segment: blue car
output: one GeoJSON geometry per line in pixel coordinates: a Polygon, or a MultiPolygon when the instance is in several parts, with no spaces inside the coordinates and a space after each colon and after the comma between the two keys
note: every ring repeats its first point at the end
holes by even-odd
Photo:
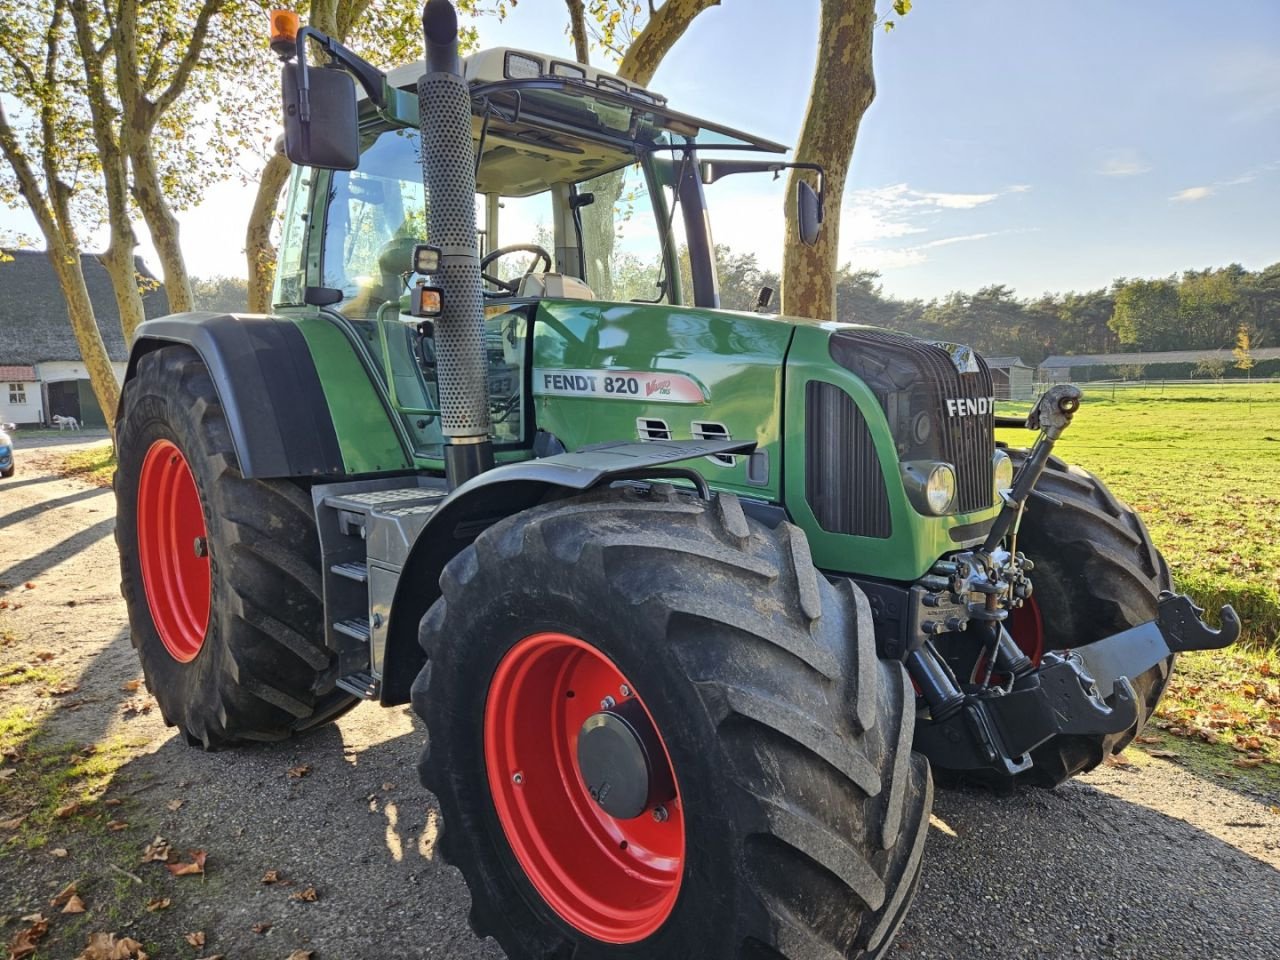
{"type": "Polygon", "coordinates": [[[12,426],[8,424],[0,424],[0,477],[6,478],[14,476],[15,468],[12,439],[6,429],[12,426]]]}

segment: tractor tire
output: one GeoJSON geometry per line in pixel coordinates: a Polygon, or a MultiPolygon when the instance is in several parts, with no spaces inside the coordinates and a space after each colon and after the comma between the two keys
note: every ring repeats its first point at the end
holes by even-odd
{"type": "MultiPolygon", "coordinates": [[[[1158,595],[1172,586],[1169,569],[1136,511],[1118,499],[1097,476],[1052,456],[1028,504],[1019,531],[1017,548],[1036,564],[1031,576],[1034,592],[1025,614],[1014,618],[1010,631],[1024,649],[1062,650],[1085,645],[1156,617],[1158,595]]],[[[1168,684],[1175,658],[1171,656],[1139,676],[1131,678],[1140,712],[1136,725],[1113,735],[1056,737],[1032,752],[1034,767],[1019,779],[1032,786],[1051,787],[1099,765],[1107,755],[1119,753],[1140,733],[1168,684]]],[[[1010,449],[1016,467],[1020,468],[1030,451],[1010,449]]]]}
{"type": "MultiPolygon", "coordinates": [[[[915,892],[933,797],[928,761],[911,751],[915,696],[901,664],[877,660],[868,600],[853,583],[831,584],[814,569],[803,532],[786,522],[773,531],[746,518],[736,497],[722,495],[709,504],[657,486],[599,491],[539,506],[498,522],[449,563],[440,580],[442,594],[420,623],[420,640],[428,659],[413,688],[413,705],[429,730],[419,774],[439,800],[444,828],[438,849],[462,873],[472,893],[471,924],[477,935],[494,937],[511,959],[695,958],[699,960],[882,957],[915,892]],[[667,783],[670,791],[625,814],[605,810],[613,775],[588,788],[575,754],[606,710],[626,711],[648,733],[649,785],[667,783]]],[[[624,769],[620,747],[609,760],[624,769]]]]}
{"type": "Polygon", "coordinates": [[[337,718],[359,701],[335,686],[338,663],[323,641],[321,557],[309,492],[295,481],[242,478],[225,416],[205,364],[191,348],[173,345],[148,353],[139,360],[136,376],[125,385],[117,431],[118,466],[114,484],[117,502],[116,540],[121,554],[122,592],[128,609],[132,642],[141,660],[148,690],[155,696],[167,724],[178,726],[189,743],[213,750],[242,742],[279,740],[337,718]]]}

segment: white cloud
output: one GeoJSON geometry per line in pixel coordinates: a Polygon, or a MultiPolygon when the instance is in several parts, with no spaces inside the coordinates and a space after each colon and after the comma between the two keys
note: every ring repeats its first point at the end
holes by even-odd
{"type": "Polygon", "coordinates": [[[1209,186],[1195,186],[1180,191],[1169,199],[1174,201],[1183,202],[1197,201],[1205,199],[1213,194],[1213,188],[1209,186]]]}
{"type": "Polygon", "coordinates": [[[1028,184],[1015,184],[1007,187],[1007,192],[1012,193],[1024,193],[1028,192],[1033,188],[1028,184]]]}
{"type": "Polygon", "coordinates": [[[1271,161],[1254,167],[1237,176],[1217,181],[1207,186],[1197,186],[1184,189],[1172,196],[1170,200],[1183,202],[1203,200],[1225,188],[1249,184],[1270,173],[1280,169],[1280,161],[1271,161]]]}
{"type": "Polygon", "coordinates": [[[1151,167],[1139,154],[1137,150],[1130,148],[1124,148],[1113,151],[1102,162],[1096,171],[1101,175],[1115,177],[1123,177],[1139,175],[1150,171],[1151,167]]]}

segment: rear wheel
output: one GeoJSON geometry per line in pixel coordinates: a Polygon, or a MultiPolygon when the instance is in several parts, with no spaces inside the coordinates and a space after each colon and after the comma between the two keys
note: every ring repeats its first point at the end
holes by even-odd
{"type": "Polygon", "coordinates": [[[126,383],[117,435],[119,466],[115,480],[123,592],[129,612],[133,645],[138,650],[148,686],[168,723],[179,726],[189,741],[210,749],[248,740],[276,740],[335,718],[358,701],[335,687],[336,662],[324,645],[319,544],[308,492],[294,482],[247,480],[240,475],[225,417],[206,367],[194,350],[174,345],[142,356],[135,377],[126,383]]]}
{"type": "MultiPolygon", "coordinates": [[[[1062,650],[1085,645],[1156,617],[1159,592],[1172,588],[1169,570],[1137,512],[1114,496],[1101,479],[1054,456],[1045,470],[1028,505],[1018,536],[1018,549],[1034,562],[1034,593],[1026,608],[1011,619],[1010,633],[1025,651],[1062,650]]],[[[1141,731],[1168,683],[1174,660],[1172,656],[1132,680],[1140,713],[1137,725],[1115,735],[1059,736],[1033,751],[1034,768],[1020,778],[1030,784],[1050,787],[1097,766],[1107,755],[1120,752],[1141,731]]],[[[1017,467],[1026,461],[1028,450],[1009,450],[1017,467]]]]}
{"type": "Polygon", "coordinates": [[[877,660],[867,600],[852,583],[831,584],[814,570],[802,532],[786,523],[774,531],[747,521],[736,499],[725,495],[707,505],[660,486],[651,491],[612,490],[536,507],[494,525],[450,563],[441,579],[442,596],[423,619],[419,636],[429,659],[413,688],[414,705],[429,730],[420,771],[443,813],[442,855],[461,869],[472,893],[471,923],[478,934],[493,936],[513,960],[548,957],[800,958],[880,956],[903,917],[918,879],[932,791],[927,762],[910,751],[914,700],[902,666],[877,660]]]}

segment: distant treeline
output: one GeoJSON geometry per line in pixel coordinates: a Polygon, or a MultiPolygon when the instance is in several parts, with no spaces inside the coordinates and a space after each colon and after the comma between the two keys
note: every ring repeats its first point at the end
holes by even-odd
{"type": "MultiPolygon", "coordinates": [[[[1033,367],[1048,355],[1148,351],[1235,348],[1241,327],[1248,331],[1252,348],[1280,346],[1280,263],[1276,263],[1253,273],[1236,264],[1157,279],[1117,279],[1109,288],[1020,299],[1007,285],[986,286],[973,293],[957,292],[936,300],[901,300],[884,295],[877,271],[842,268],[837,285],[837,319],[877,325],[928,338],[968,343],[986,355],[1019,356],[1033,367]]],[[[777,275],[759,268],[755,256],[718,247],[722,303],[731,309],[752,309],[761,285],[777,286],[777,275]]],[[[1265,373],[1260,364],[1254,375],[1265,373]]]]}
{"type": "MultiPolygon", "coordinates": [[[[1116,279],[1109,288],[1020,299],[1007,285],[986,286],[973,293],[956,292],[938,300],[902,300],[884,295],[878,271],[843,268],[838,275],[837,319],[881,326],[927,338],[966,343],[991,356],[1019,356],[1033,367],[1048,355],[1146,351],[1235,348],[1240,328],[1247,329],[1252,348],[1280,346],[1280,262],[1253,273],[1236,264],[1157,279],[1116,279]]],[[[753,310],[762,287],[779,288],[778,274],[761,268],[754,253],[737,253],[722,245],[716,247],[722,303],[728,309],[753,310]]],[[[245,300],[244,280],[216,277],[193,284],[198,309],[243,311],[245,300]]],[[[617,272],[626,289],[648,297],[659,269],[621,255],[617,272]]],[[[1223,371],[1161,368],[1164,376],[1223,375],[1223,371]]],[[[1272,375],[1273,361],[1254,367],[1254,376],[1272,375]]]]}

